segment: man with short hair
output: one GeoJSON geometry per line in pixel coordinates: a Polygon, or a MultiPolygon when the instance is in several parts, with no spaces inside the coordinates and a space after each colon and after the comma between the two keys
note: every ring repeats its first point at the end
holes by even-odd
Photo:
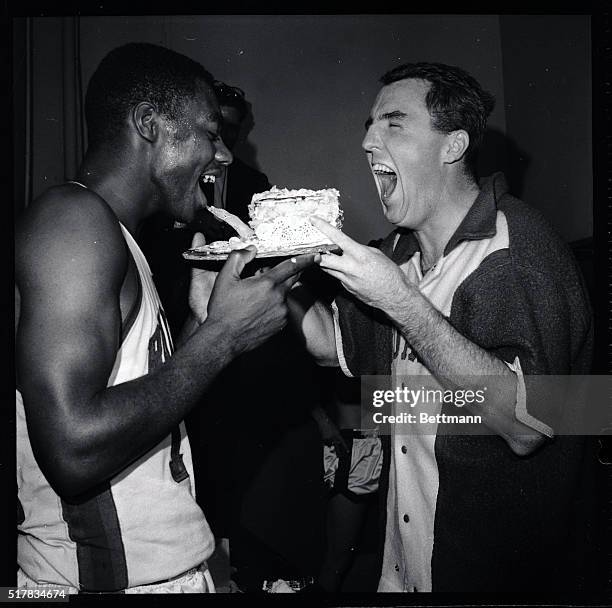
{"type": "Polygon", "coordinates": [[[240,278],[243,267],[256,255],[253,249],[232,254],[212,285],[209,273],[194,271],[190,291],[191,312],[176,350],[145,257],[133,238],[145,217],[160,210],[186,223],[207,203],[199,185],[203,175],[217,175],[233,158],[220,136],[221,121],[211,75],[197,62],[165,48],[148,44],[129,44],[111,51],[101,62],[89,84],[86,101],[89,148],[75,180],[48,189],[22,215],[16,233],[17,472],[19,501],[18,580],[19,587],[53,586],[74,592],[194,592],[215,591],[205,563],[215,545],[205,517],[195,500],[190,447],[182,421],[220,371],[237,356],[262,343],[286,324],[285,294],[299,271],[313,260],[307,255],[286,261],[256,277],[240,278]]]}
{"type": "MultiPolygon", "coordinates": [[[[591,524],[586,508],[595,489],[582,466],[592,461],[591,444],[583,438],[559,436],[526,408],[524,374],[589,374],[592,340],[592,318],[583,281],[568,248],[537,211],[508,194],[502,173],[477,182],[474,165],[494,99],[470,75],[460,68],[432,62],[401,65],[386,73],[367,122],[363,144],[386,217],[396,228],[377,248],[362,246],[316,217],[311,222],[342,248],[342,255],[323,255],[319,266],[346,288],[330,309],[319,302],[312,303],[303,287],[296,286],[289,301],[311,352],[321,365],[340,365],[347,375],[384,375],[396,380],[430,377],[443,388],[481,389],[484,382],[494,383],[498,394],[483,408],[464,406],[481,415],[489,434],[459,433],[441,422],[416,431],[392,429],[385,439],[385,464],[380,484],[386,487],[385,537],[379,591],[495,591],[574,590],[585,586],[585,550],[592,539],[586,532],[591,524]]],[[[446,404],[437,413],[451,413],[446,404]]]]}

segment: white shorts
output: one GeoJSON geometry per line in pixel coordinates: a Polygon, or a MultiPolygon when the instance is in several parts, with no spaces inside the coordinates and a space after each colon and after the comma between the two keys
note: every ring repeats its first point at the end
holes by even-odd
{"type": "Polygon", "coordinates": [[[338,456],[334,446],[324,446],[324,480],[327,486],[336,491],[353,496],[364,496],[377,492],[382,465],[382,451],[380,438],[374,434],[368,435],[354,431],[343,431],[341,433],[351,449],[350,461],[344,469],[344,475],[339,475],[343,479],[338,479],[343,458],[338,456]]]}

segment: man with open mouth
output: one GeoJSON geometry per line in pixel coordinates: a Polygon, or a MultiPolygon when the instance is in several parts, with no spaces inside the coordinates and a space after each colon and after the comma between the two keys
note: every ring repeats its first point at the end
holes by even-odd
{"type": "MultiPolygon", "coordinates": [[[[318,265],[344,287],[330,308],[312,299],[301,284],[293,288],[289,303],[311,353],[321,365],[339,365],[348,376],[380,375],[394,387],[417,389],[427,382],[444,395],[448,390],[488,394],[484,404],[466,403],[462,413],[478,415],[462,427],[453,402],[423,403],[415,424],[396,424],[411,412],[397,397],[388,408],[381,487],[384,543],[378,591],[386,592],[461,591],[567,591],[587,588],[588,550],[595,546],[597,532],[587,532],[596,511],[590,500],[597,493],[583,467],[594,467],[590,438],[555,435],[554,423],[542,419],[527,380],[529,374],[589,374],[592,339],[591,315],[584,283],[569,249],[536,210],[510,195],[502,173],[480,180],[475,172],[477,154],[494,101],[472,76],[457,67],[433,63],[403,64],[386,73],[368,118],[363,144],[385,216],[395,228],[376,248],[363,246],[316,217],[310,221],[343,249],[342,255],[324,254],[318,265]]],[[[362,386],[362,406],[369,396],[362,386]]]]}
{"type": "Polygon", "coordinates": [[[221,119],[211,76],[197,61],[157,45],[134,43],[114,49],[101,62],[90,81],[85,100],[89,147],[75,180],[49,188],[27,208],[17,225],[15,246],[16,360],[17,382],[18,588],[52,588],[61,593],[182,593],[214,592],[206,561],[214,550],[214,538],[195,497],[192,460],[184,420],[222,369],[241,354],[258,346],[286,326],[286,293],[302,269],[312,263],[314,256],[296,256],[256,276],[241,278],[243,267],[255,257],[254,247],[232,253],[216,277],[202,271],[192,272],[189,297],[190,313],[175,346],[146,258],[134,238],[146,217],[160,211],[186,224],[208,203],[200,185],[203,176],[216,176],[233,159],[221,136],[221,119]]]}

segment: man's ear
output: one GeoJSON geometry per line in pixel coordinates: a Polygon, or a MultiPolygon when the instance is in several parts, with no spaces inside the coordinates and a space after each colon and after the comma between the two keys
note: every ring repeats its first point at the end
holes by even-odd
{"type": "Polygon", "coordinates": [[[444,150],[444,157],[443,159],[445,163],[451,164],[461,160],[465,155],[469,146],[469,134],[464,130],[457,130],[447,134],[447,144],[444,150]]]}
{"type": "Polygon", "coordinates": [[[159,136],[159,115],[155,106],[149,102],[140,102],[133,108],[132,115],[132,123],[137,132],[145,139],[151,142],[155,142],[159,136]]]}

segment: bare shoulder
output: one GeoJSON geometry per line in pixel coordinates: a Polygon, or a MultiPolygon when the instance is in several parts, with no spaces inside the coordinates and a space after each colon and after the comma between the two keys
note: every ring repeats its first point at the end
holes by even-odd
{"type": "Polygon", "coordinates": [[[78,186],[66,184],[49,189],[32,204],[17,221],[15,238],[16,276],[18,281],[24,275],[51,273],[57,281],[62,279],[62,273],[77,271],[80,275],[86,268],[91,272],[101,272],[106,278],[116,276],[116,281],[124,275],[127,262],[127,253],[119,224],[114,214],[106,202],[94,193],[78,186]]]}

